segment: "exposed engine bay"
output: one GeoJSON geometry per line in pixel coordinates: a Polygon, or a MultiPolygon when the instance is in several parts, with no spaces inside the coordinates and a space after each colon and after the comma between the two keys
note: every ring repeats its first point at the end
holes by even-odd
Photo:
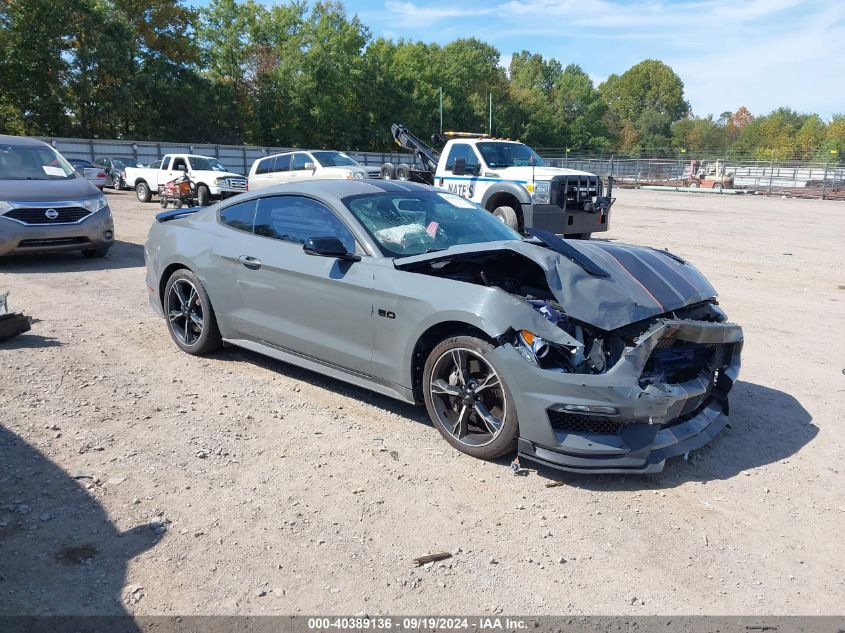
{"type": "MultiPolygon", "coordinates": [[[[705,301],[625,326],[609,332],[569,317],[549,287],[546,274],[537,263],[513,251],[489,251],[425,261],[403,266],[403,270],[479,285],[498,288],[524,301],[553,325],[563,330],[581,345],[571,347],[553,344],[526,330],[512,331],[503,336],[501,342],[511,342],[527,361],[541,368],[564,373],[603,374],[619,361],[625,350],[635,346],[638,339],[661,319],[677,319],[718,323],[725,322],[725,316],[715,300],[705,301]]],[[[643,374],[641,385],[667,381],[673,383],[694,378],[704,367],[714,362],[715,346],[681,342],[656,349],[643,374]]]]}

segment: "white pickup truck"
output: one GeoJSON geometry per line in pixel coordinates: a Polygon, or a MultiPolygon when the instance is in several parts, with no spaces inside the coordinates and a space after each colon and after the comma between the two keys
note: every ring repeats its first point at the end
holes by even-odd
{"type": "Polygon", "coordinates": [[[468,133],[448,133],[433,138],[434,142],[447,141],[442,152],[438,152],[414,135],[403,125],[393,124],[392,133],[398,145],[413,152],[422,170],[406,164],[394,165],[387,163],[382,167],[382,178],[419,181],[447,189],[483,207],[503,222],[524,233],[533,228],[573,238],[589,238],[592,233],[608,230],[610,209],[613,203],[610,190],[605,194],[602,181],[597,175],[571,169],[550,167],[529,147],[519,142],[468,133]]]}
{"type": "Polygon", "coordinates": [[[138,201],[149,202],[154,194],[158,194],[158,187],[186,173],[195,185],[199,206],[205,206],[214,200],[227,198],[247,190],[247,179],[242,175],[227,171],[216,158],[189,154],[167,154],[162,159],[145,168],[127,167],[125,171],[125,181],[127,186],[134,188],[138,201]]]}

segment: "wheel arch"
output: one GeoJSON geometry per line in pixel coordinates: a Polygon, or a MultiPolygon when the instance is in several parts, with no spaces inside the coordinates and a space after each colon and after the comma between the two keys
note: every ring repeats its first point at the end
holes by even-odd
{"type": "Polygon", "coordinates": [[[504,186],[491,188],[485,193],[482,201],[482,205],[487,211],[491,212],[500,206],[510,206],[516,213],[519,225],[519,229],[523,230],[525,220],[523,212],[522,205],[530,203],[526,192],[513,183],[505,183],[504,186]]]}
{"type": "Polygon", "coordinates": [[[411,355],[410,375],[414,400],[418,403],[423,403],[422,380],[425,364],[429,354],[439,343],[448,338],[460,335],[467,335],[474,336],[495,345],[496,343],[495,337],[486,332],[478,325],[472,324],[466,321],[456,320],[450,320],[437,323],[427,328],[417,339],[411,355]]]}
{"type": "Polygon", "coordinates": [[[188,265],[181,262],[173,262],[164,268],[158,284],[158,298],[163,310],[164,308],[164,294],[167,283],[170,278],[177,270],[184,269],[193,273],[194,272],[188,265]]]}

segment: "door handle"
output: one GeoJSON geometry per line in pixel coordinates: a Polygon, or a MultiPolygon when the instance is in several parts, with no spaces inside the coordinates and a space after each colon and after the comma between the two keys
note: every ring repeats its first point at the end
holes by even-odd
{"type": "Polygon", "coordinates": [[[249,256],[245,256],[243,255],[238,258],[239,263],[250,269],[256,270],[261,268],[261,262],[259,259],[249,256]]]}

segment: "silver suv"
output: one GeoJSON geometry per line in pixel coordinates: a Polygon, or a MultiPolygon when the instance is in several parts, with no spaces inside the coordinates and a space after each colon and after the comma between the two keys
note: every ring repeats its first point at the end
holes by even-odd
{"type": "Polygon", "coordinates": [[[0,135],[0,256],[15,253],[28,253],[62,251],[81,251],[87,257],[104,257],[113,244],[114,230],[112,216],[105,196],[85,178],[78,175],[63,157],[49,145],[41,141],[22,137],[0,135]]]}

